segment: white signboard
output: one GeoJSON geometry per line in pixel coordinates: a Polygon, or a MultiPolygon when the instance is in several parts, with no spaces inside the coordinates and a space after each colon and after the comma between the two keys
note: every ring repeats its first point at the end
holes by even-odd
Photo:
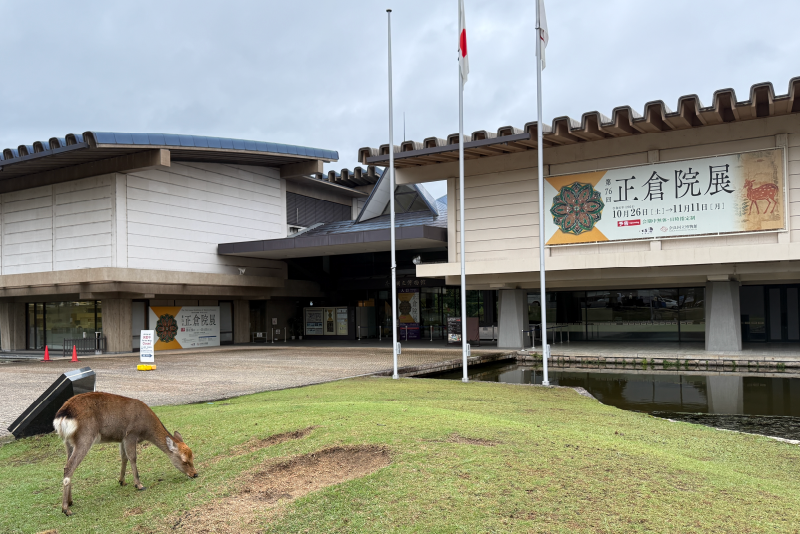
{"type": "Polygon", "coordinates": [[[783,152],[780,148],[725,156],[679,161],[545,178],[546,220],[546,238],[549,245],[745,232],[783,229],[785,225],[783,152]]]}
{"type": "Polygon", "coordinates": [[[154,356],[155,334],[153,330],[140,330],[140,361],[144,363],[154,363],[154,356]]]}
{"type": "Polygon", "coordinates": [[[171,307],[150,307],[150,325],[154,325],[155,343],[155,350],[190,348],[213,346],[220,346],[220,306],[175,306],[171,307]]]}

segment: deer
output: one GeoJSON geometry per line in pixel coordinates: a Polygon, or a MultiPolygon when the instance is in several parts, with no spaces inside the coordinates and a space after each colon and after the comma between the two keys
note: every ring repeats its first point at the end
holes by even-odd
{"type": "Polygon", "coordinates": [[[169,433],[155,413],[143,402],[135,399],[103,392],[91,392],[77,395],[67,400],[57,412],[53,422],[54,428],[66,447],[67,461],[64,469],[62,511],[66,516],[72,516],[72,476],[94,443],[120,443],[121,470],[119,480],[120,486],[126,486],[125,478],[127,462],[130,462],[136,489],[141,491],[146,489],[140,480],[136,462],[136,448],[138,443],[147,440],[164,452],[176,468],[190,478],[196,478],[198,474],[193,464],[193,452],[184,442],[179,432],[169,433]]]}
{"type": "Polygon", "coordinates": [[[753,189],[754,180],[750,179],[746,179],[744,183],[744,187],[746,191],[746,196],[751,203],[748,216],[751,212],[754,205],[760,215],[760,210],[757,203],[758,200],[767,200],[767,206],[765,209],[765,215],[772,202],[772,207],[769,213],[774,212],[777,202],[775,198],[779,189],[775,184],[768,183],[753,189]]]}

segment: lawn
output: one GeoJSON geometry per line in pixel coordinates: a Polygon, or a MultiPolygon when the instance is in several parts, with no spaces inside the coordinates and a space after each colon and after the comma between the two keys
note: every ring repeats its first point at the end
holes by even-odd
{"type": "Polygon", "coordinates": [[[614,532],[797,532],[800,524],[800,448],[774,440],[667,421],[602,405],[569,389],[423,379],[364,378],[242,397],[211,404],[161,407],[155,410],[170,431],[178,429],[194,451],[200,478],[190,480],[173,468],[158,449],[140,446],[139,471],[146,490],[138,493],[132,486],[118,486],[118,445],[96,445],[73,476],[74,517],[66,518],[59,510],[65,454],[59,439],[53,434],[0,446],[0,532],[176,532],[614,532]]]}

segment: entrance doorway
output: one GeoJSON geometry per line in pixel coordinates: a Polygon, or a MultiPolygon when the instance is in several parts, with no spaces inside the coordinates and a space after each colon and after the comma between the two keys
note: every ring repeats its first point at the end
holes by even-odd
{"type": "Polygon", "coordinates": [[[743,342],[800,342],[800,285],[782,285],[758,286],[741,286],[740,291],[740,299],[743,342]]]}
{"type": "Polygon", "coordinates": [[[800,341],[800,313],[799,290],[798,286],[766,286],[768,321],[768,338],[770,342],[791,341],[800,341]]]}

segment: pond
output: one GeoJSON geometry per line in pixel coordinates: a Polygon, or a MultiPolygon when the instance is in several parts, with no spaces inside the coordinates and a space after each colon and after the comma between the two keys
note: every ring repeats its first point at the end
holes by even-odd
{"type": "MultiPolygon", "coordinates": [[[[655,416],[745,432],[762,434],[791,439],[800,439],[800,376],[794,375],[719,373],[642,372],[570,368],[551,368],[549,375],[551,385],[584,388],[601,402],[623,409],[644,412],[655,416]]],[[[469,369],[470,380],[492,381],[520,384],[541,384],[543,375],[541,366],[506,361],[475,366],[469,369]]],[[[463,372],[459,369],[451,372],[428,375],[429,378],[460,379],[463,372]]]]}

